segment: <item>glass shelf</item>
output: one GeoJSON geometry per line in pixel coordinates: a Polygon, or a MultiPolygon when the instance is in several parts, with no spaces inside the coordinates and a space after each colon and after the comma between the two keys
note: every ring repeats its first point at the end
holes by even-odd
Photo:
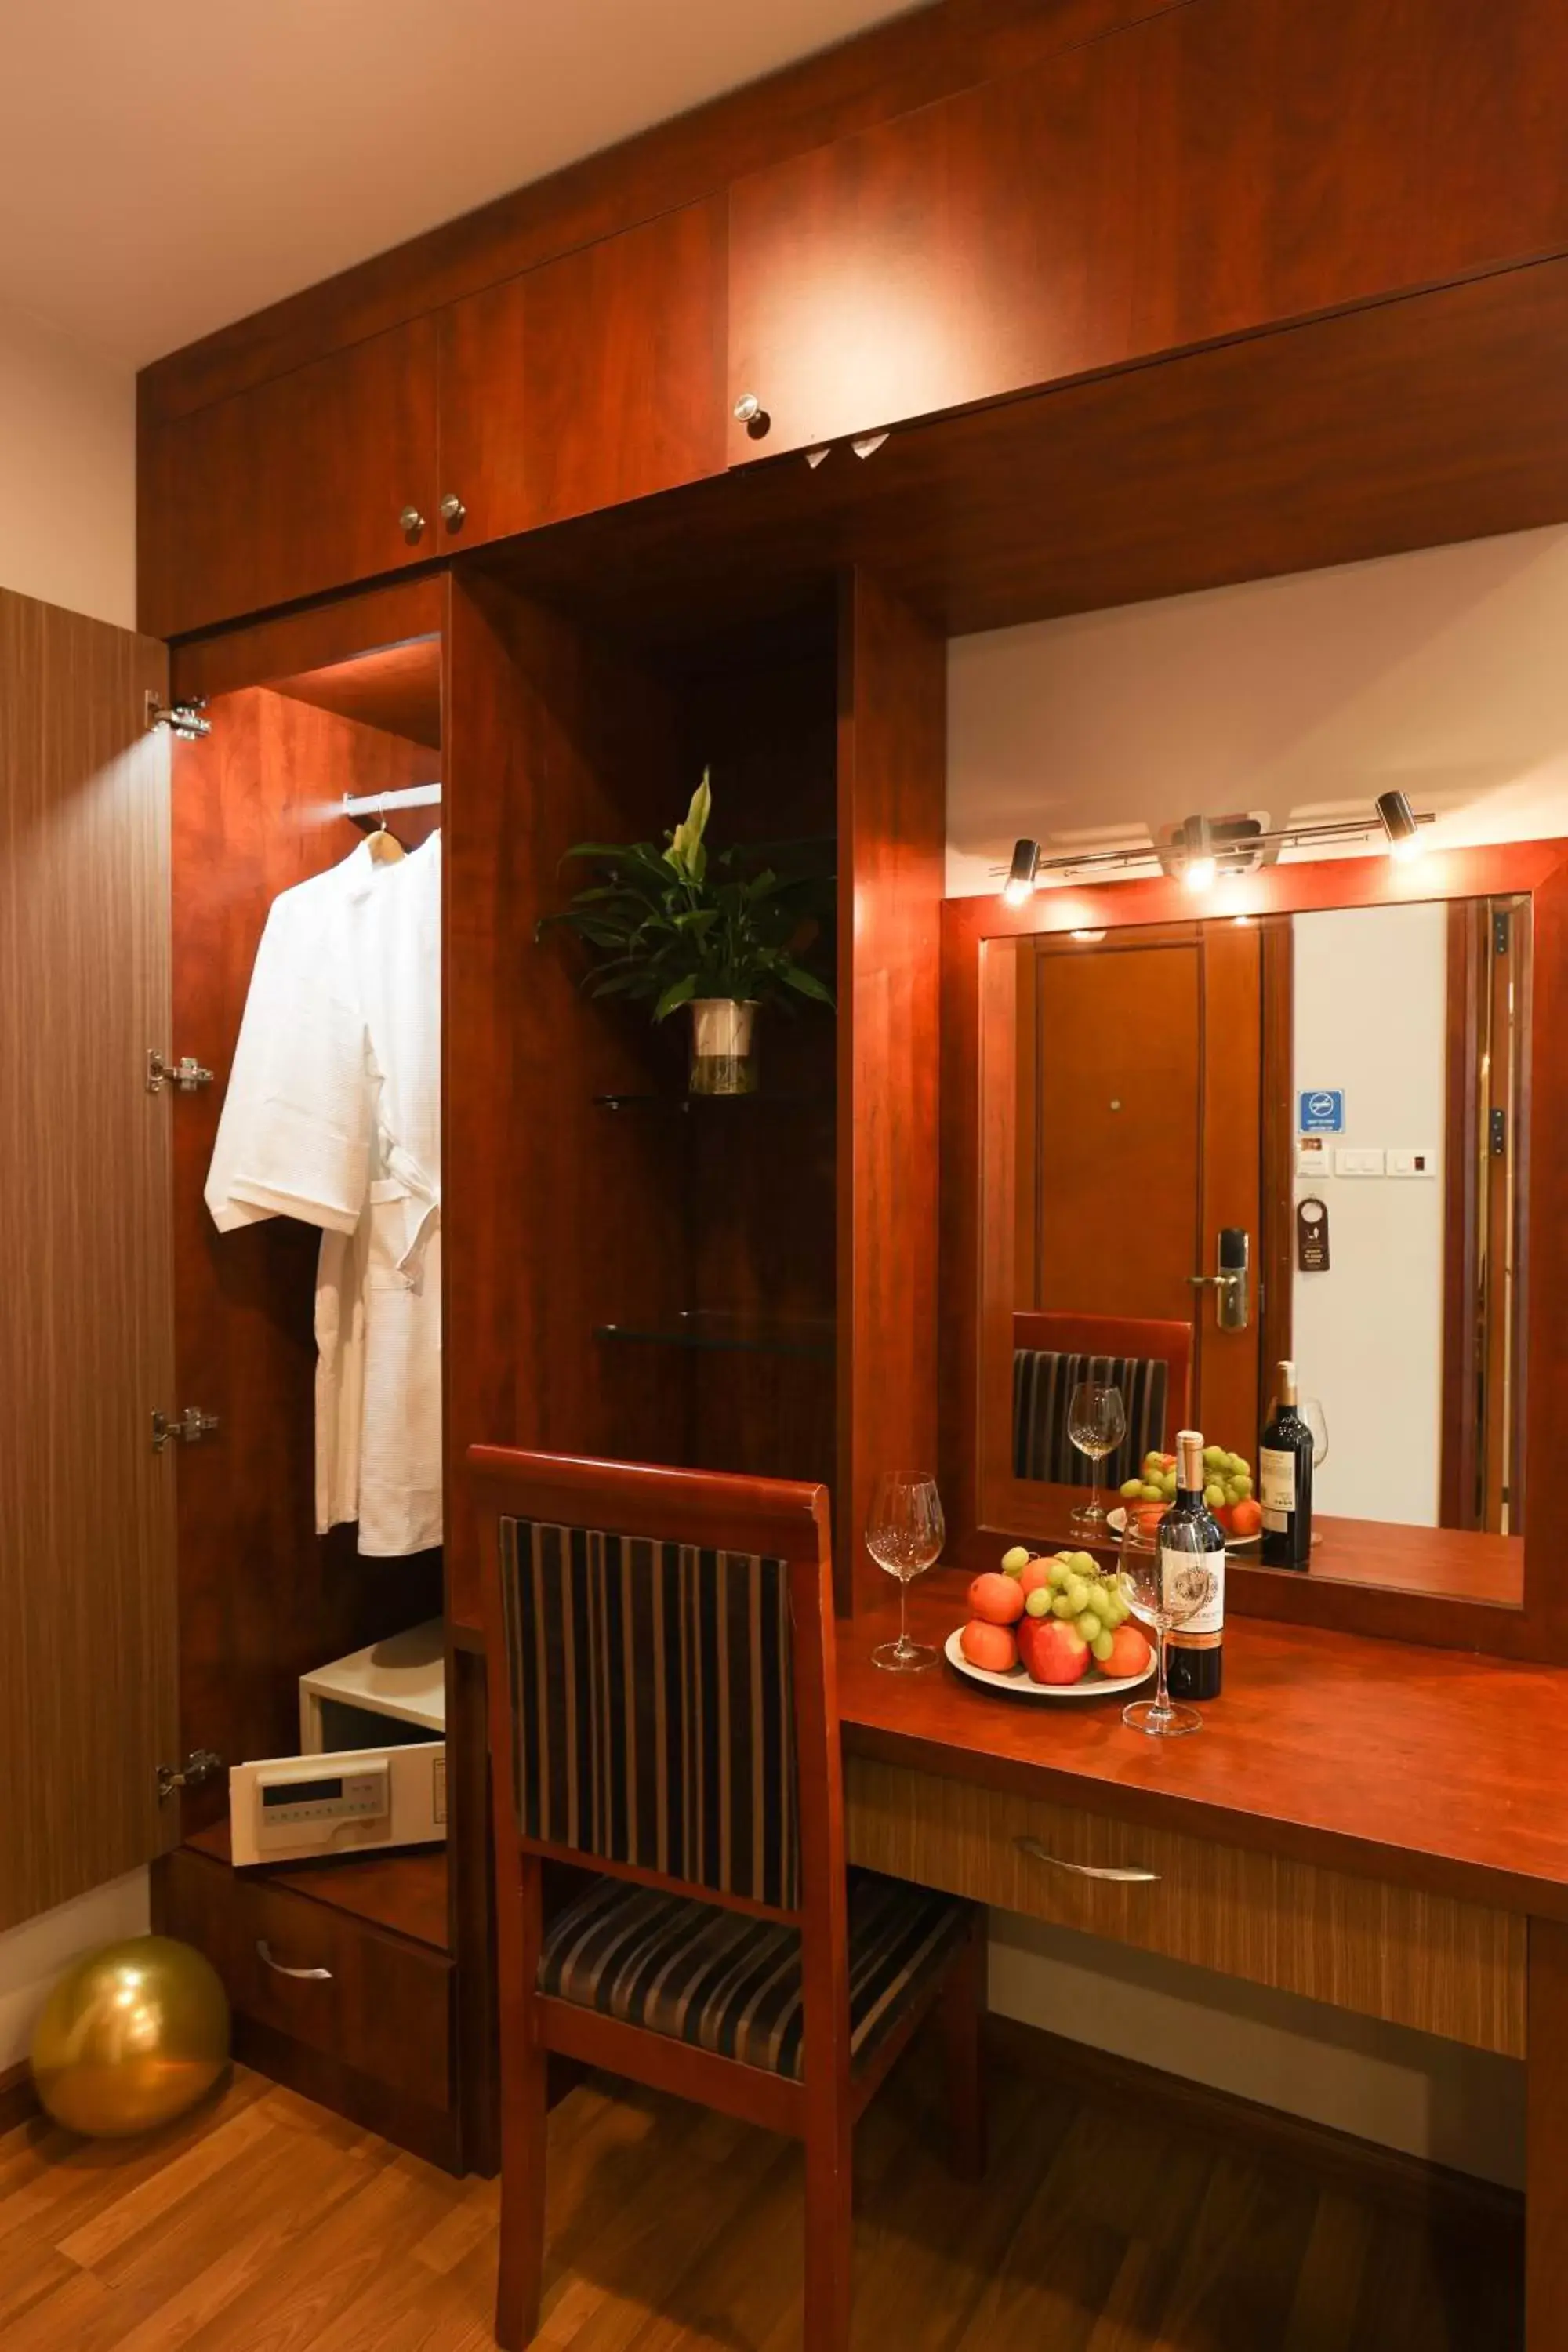
{"type": "Polygon", "coordinates": [[[608,1323],[595,1327],[595,1337],[601,1340],[665,1346],[692,1350],[762,1353],[832,1360],[837,1335],[832,1318],[769,1318],[708,1310],[688,1310],[664,1322],[608,1323]]]}
{"type": "Polygon", "coordinates": [[[592,1098],[595,1106],[614,1110],[648,1110],[672,1115],[689,1115],[694,1108],[705,1112],[710,1108],[748,1105],[759,1108],[795,1108],[816,1107],[826,1110],[834,1108],[834,1095],[824,1089],[794,1092],[763,1090],[749,1094],[710,1095],[640,1092],[595,1094],[592,1098]]]}

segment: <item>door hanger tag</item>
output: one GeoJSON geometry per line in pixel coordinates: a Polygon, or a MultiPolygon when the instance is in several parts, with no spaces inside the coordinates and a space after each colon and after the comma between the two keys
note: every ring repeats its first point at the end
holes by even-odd
{"type": "Polygon", "coordinates": [[[1297,1209],[1297,1270],[1304,1274],[1330,1270],[1330,1237],[1328,1207],[1321,1199],[1309,1196],[1299,1202],[1297,1209]]]}

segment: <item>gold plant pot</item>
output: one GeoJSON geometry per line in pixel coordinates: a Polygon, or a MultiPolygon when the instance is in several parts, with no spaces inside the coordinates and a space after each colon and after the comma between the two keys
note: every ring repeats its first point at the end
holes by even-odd
{"type": "Polygon", "coordinates": [[[706,999],[691,1001],[691,1049],[688,1091],[697,1096],[731,1096],[755,1093],[758,1082],[753,1044],[757,1003],[723,999],[706,999]]]}

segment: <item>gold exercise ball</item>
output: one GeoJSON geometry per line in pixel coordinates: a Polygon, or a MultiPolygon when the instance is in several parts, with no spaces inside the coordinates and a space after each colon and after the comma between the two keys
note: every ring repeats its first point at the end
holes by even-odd
{"type": "Polygon", "coordinates": [[[73,2131],[94,2137],[127,2137],[153,2129],[184,2112],[206,2093],[228,2063],[230,2034],[229,2007],[220,1979],[201,1953],[173,1938],[149,1935],[104,1947],[74,1962],[53,1988],[35,2031],[30,2061],[40,2101],[53,2119],[73,2131]]]}

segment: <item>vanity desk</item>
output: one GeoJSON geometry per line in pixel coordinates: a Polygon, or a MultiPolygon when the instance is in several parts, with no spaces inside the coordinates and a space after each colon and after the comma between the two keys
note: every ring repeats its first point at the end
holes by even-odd
{"type": "MultiPolygon", "coordinates": [[[[1568,2348],[1568,1802],[1558,1761],[1568,1724],[1568,1672],[1252,1619],[1227,1633],[1226,1688],[1196,1738],[1162,1743],[1124,1728],[1117,1698],[1059,1704],[991,1695],[961,1680],[944,1662],[921,1675],[889,1675],[870,1664],[870,1649],[895,1627],[892,1603],[861,1610],[839,1635],[837,1673],[850,1861],[1044,1920],[1528,2062],[1527,2303],[1529,2352],[1568,2348]]],[[[941,1569],[910,1591],[910,1632],[939,1646],[965,1615],[963,1575],[941,1569]]]]}

